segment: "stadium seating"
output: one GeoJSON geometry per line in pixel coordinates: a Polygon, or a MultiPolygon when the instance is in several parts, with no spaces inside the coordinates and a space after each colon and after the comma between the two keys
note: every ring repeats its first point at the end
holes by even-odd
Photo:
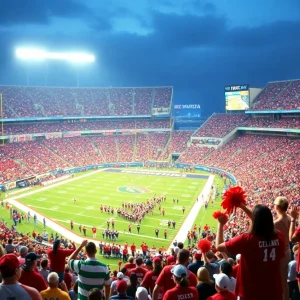
{"type": "Polygon", "coordinates": [[[126,135],[122,136],[118,136],[116,140],[117,140],[117,149],[119,154],[118,159],[119,162],[132,162],[133,160],[134,148],[135,140],[135,136],[133,135],[126,135]]]}
{"type": "Polygon", "coordinates": [[[279,120],[275,120],[271,117],[260,117],[252,118],[254,117],[250,117],[240,126],[251,127],[272,128],[300,128],[300,118],[298,117],[286,117],[279,120]]]}
{"type": "Polygon", "coordinates": [[[68,116],[89,116],[93,115],[104,116],[120,116],[142,114],[151,115],[151,107],[170,107],[172,96],[172,87],[144,88],[62,88],[38,87],[0,86],[0,92],[3,96],[3,109],[5,118],[31,117],[68,116]]]}
{"type": "Polygon", "coordinates": [[[137,140],[137,144],[136,161],[145,161],[150,159],[157,160],[160,155],[163,151],[169,137],[169,133],[162,133],[160,134],[142,134],[138,135],[137,140]]]}
{"type": "Polygon", "coordinates": [[[177,161],[182,163],[186,163],[193,164],[200,163],[202,160],[204,158],[214,151],[214,148],[208,147],[200,147],[193,144],[189,147],[182,153],[177,161]]]}
{"type": "Polygon", "coordinates": [[[295,189],[297,183],[300,179],[299,169],[300,165],[299,158],[300,140],[286,137],[271,137],[267,136],[245,135],[237,138],[231,141],[223,147],[216,150],[210,149],[206,147],[189,147],[180,157],[181,162],[195,163],[218,167],[219,168],[230,172],[235,175],[250,197],[257,193],[266,193],[271,191],[277,196],[281,191],[287,189],[295,189]]]}
{"type": "Polygon", "coordinates": [[[99,121],[80,122],[76,122],[68,123],[70,122],[48,123],[33,123],[29,124],[25,123],[12,125],[6,124],[4,126],[4,133],[7,135],[17,134],[36,133],[58,132],[69,131],[101,130],[129,129],[137,129],[170,128],[170,122],[167,120],[158,120],[154,121],[136,120],[108,121],[104,121],[99,121]]]}
{"type": "Polygon", "coordinates": [[[300,109],[300,80],[296,80],[294,81],[272,82],[268,84],[265,88],[257,97],[254,104],[252,109],[257,110],[285,110],[300,109]]]}
{"type": "Polygon", "coordinates": [[[173,131],[171,135],[171,139],[169,143],[168,144],[166,151],[163,156],[162,159],[167,159],[171,153],[181,153],[186,149],[188,140],[189,140],[193,132],[194,131],[173,131]]]}
{"type": "Polygon", "coordinates": [[[154,91],[152,88],[144,88],[142,89],[135,89],[134,92],[134,114],[137,115],[144,115],[149,114],[149,113],[151,110],[154,91]]]}
{"type": "Polygon", "coordinates": [[[155,91],[154,105],[152,106],[155,108],[162,108],[162,107],[166,108],[170,107],[172,94],[172,88],[170,87],[165,87],[163,88],[156,88],[155,91]]]}
{"type": "Polygon", "coordinates": [[[220,138],[225,136],[229,133],[236,127],[243,123],[248,117],[246,114],[214,114],[193,134],[193,136],[198,137],[218,137],[220,138]]]}

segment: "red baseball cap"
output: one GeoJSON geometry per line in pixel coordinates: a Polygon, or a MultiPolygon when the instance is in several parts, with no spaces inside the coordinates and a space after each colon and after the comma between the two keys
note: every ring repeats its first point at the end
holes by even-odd
{"type": "Polygon", "coordinates": [[[156,256],[153,260],[153,263],[158,264],[162,263],[161,262],[161,258],[157,256],[157,258],[156,256]]]}
{"type": "Polygon", "coordinates": [[[122,280],[121,280],[117,282],[116,287],[117,290],[119,294],[126,294],[127,289],[127,285],[126,281],[122,280]]]}
{"type": "Polygon", "coordinates": [[[175,258],[172,256],[168,256],[167,259],[167,264],[170,265],[171,265],[175,263],[175,258]]]}
{"type": "Polygon", "coordinates": [[[0,260],[0,271],[2,274],[6,274],[13,273],[17,267],[18,268],[20,265],[20,263],[16,255],[11,253],[12,254],[7,254],[1,257],[0,260]]]}
{"type": "Polygon", "coordinates": [[[202,256],[202,252],[200,251],[196,251],[194,254],[194,256],[196,260],[200,260],[202,256]]]}

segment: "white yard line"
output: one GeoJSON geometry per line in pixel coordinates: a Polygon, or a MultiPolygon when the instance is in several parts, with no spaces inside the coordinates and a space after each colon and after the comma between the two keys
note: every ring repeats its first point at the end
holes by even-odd
{"type": "MultiPolygon", "coordinates": [[[[91,176],[97,173],[105,171],[105,169],[101,169],[94,172],[92,172],[73,178],[59,182],[49,186],[20,195],[17,197],[8,198],[7,201],[14,206],[23,211],[27,213],[29,210],[32,218],[35,213],[39,222],[43,223],[43,218],[45,218],[47,226],[62,235],[69,239],[74,241],[77,243],[81,243],[84,238],[80,236],[61,225],[57,223],[53,220],[33,209],[17,201],[18,199],[32,195],[61,185],[81,179],[86,177],[91,176]]],[[[94,241],[98,246],[98,240],[88,239],[94,241]]]]}
{"type": "Polygon", "coordinates": [[[187,233],[191,228],[193,226],[202,206],[203,206],[203,202],[204,201],[208,200],[209,194],[211,190],[211,187],[214,181],[214,175],[210,175],[203,189],[198,197],[198,201],[196,201],[179,230],[168,249],[169,252],[172,247],[173,249],[173,243],[176,239],[179,242],[183,242],[185,241],[187,237],[187,233]],[[202,200],[202,194],[203,196],[203,201],[202,200]]]}
{"type": "MultiPolygon", "coordinates": [[[[33,209],[17,201],[19,199],[39,193],[52,188],[87,177],[91,176],[97,173],[105,171],[105,169],[101,169],[87,174],[66,180],[54,184],[40,189],[31,191],[18,196],[5,199],[14,206],[23,211],[26,212],[30,211],[32,217],[35,213],[39,222],[43,223],[43,218],[45,218],[47,227],[51,228],[55,231],[69,239],[74,241],[77,243],[81,243],[84,237],[78,235],[67,228],[57,223],[53,220],[33,209]]],[[[193,225],[198,214],[203,204],[201,200],[203,193],[204,197],[204,200],[206,200],[209,194],[214,178],[214,176],[210,175],[201,193],[198,197],[199,201],[195,203],[180,229],[171,244],[168,250],[172,247],[172,244],[175,239],[178,241],[185,241],[187,232],[193,225]]],[[[98,246],[99,240],[94,239],[88,238],[92,241],[98,246]]]]}

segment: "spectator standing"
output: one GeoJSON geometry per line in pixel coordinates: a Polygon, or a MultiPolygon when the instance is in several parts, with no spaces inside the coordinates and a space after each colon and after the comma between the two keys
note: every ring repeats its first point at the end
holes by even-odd
{"type": "Polygon", "coordinates": [[[230,292],[234,292],[235,291],[236,279],[230,275],[232,275],[232,266],[226,261],[221,264],[220,269],[221,273],[222,273],[228,276],[228,277],[230,281],[230,285],[229,283],[228,289],[230,292]]]}
{"type": "Polygon", "coordinates": [[[64,281],[66,285],[68,290],[70,290],[72,283],[72,275],[70,271],[70,269],[67,265],[65,268],[64,275],[64,281]]]}
{"type": "Polygon", "coordinates": [[[137,276],[137,280],[139,284],[141,284],[147,272],[147,270],[143,268],[143,259],[140,257],[139,256],[136,260],[136,268],[131,269],[130,274],[135,273],[137,276]]]}
{"type": "Polygon", "coordinates": [[[78,281],[77,279],[73,286],[69,291],[69,295],[71,299],[72,300],[77,300],[78,298],[78,281]]]}
{"type": "Polygon", "coordinates": [[[214,286],[214,281],[210,280],[208,270],[204,267],[200,267],[197,272],[197,276],[198,282],[197,289],[199,296],[199,300],[206,300],[208,297],[213,295],[216,294],[216,290],[214,286]]]}
{"type": "Polygon", "coordinates": [[[281,269],[283,289],[284,295],[283,299],[286,300],[290,299],[289,298],[288,294],[288,286],[287,282],[288,276],[288,265],[291,260],[291,253],[289,243],[289,231],[291,219],[287,214],[288,205],[289,205],[288,201],[286,197],[277,197],[274,202],[275,207],[277,215],[277,219],[274,221],[274,225],[275,229],[281,231],[283,234],[285,238],[285,256],[283,260],[282,258],[282,264],[281,269]]]}
{"type": "Polygon", "coordinates": [[[62,249],[61,246],[61,241],[62,240],[58,239],[54,242],[52,249],[48,249],[47,252],[50,263],[49,266],[51,271],[57,273],[59,277],[59,282],[62,282],[64,278],[65,263],[66,257],[70,256],[75,250],[76,249],[75,242],[71,243],[72,247],[71,249],[62,249]]]}
{"type": "MultiPolygon", "coordinates": [[[[163,269],[160,274],[157,280],[156,279],[156,284],[153,291],[153,300],[157,300],[161,290],[162,288],[164,292],[169,290],[175,287],[177,285],[176,284],[172,277],[172,272],[171,272],[174,266],[172,265],[168,265],[163,268],[163,269]]],[[[177,265],[181,265],[185,267],[188,265],[189,261],[189,251],[185,249],[183,249],[178,252],[177,261],[177,265]]],[[[196,287],[197,285],[197,277],[193,273],[188,270],[188,274],[190,285],[196,287]]]]}
{"type": "Polygon", "coordinates": [[[21,247],[19,253],[20,251],[20,256],[18,258],[21,265],[25,264],[25,258],[28,252],[28,247],[24,246],[21,247]]]}
{"type": "Polygon", "coordinates": [[[219,273],[219,265],[217,259],[215,255],[212,251],[210,251],[206,253],[203,253],[204,265],[204,267],[208,270],[210,278],[210,280],[213,280],[214,282],[214,278],[213,275],[219,273]]]}
{"type": "Polygon", "coordinates": [[[135,295],[135,299],[138,300],[151,300],[151,298],[148,294],[147,290],[143,287],[138,287],[138,288],[135,295]]]}
{"type": "Polygon", "coordinates": [[[80,246],[71,255],[68,260],[68,264],[71,270],[78,274],[78,298],[81,300],[86,300],[89,291],[94,288],[98,288],[102,291],[105,286],[105,298],[109,300],[110,284],[110,273],[108,267],[104,264],[99,261],[95,258],[97,252],[96,245],[92,242],[88,242],[87,240],[83,240],[80,246]],[[76,259],[79,253],[83,248],[84,246],[88,258],[84,261],[76,259]]]}
{"type": "Polygon", "coordinates": [[[138,287],[137,277],[136,273],[132,273],[130,276],[130,283],[127,290],[127,295],[133,298],[134,298],[138,287]]]}
{"type": "Polygon", "coordinates": [[[68,293],[68,289],[65,283],[63,281],[60,285],[59,282],[59,277],[57,273],[55,272],[50,272],[47,278],[48,285],[49,285],[47,289],[40,292],[41,295],[43,299],[49,299],[66,300],[70,300],[70,297],[68,293]]]}
{"type": "Polygon", "coordinates": [[[108,299],[112,300],[116,299],[121,300],[133,300],[135,299],[127,295],[127,283],[123,280],[119,280],[116,286],[117,291],[117,295],[112,296],[108,299]]]}
{"type": "MultiPolygon", "coordinates": [[[[162,267],[162,261],[160,257],[155,257],[153,260],[154,268],[152,271],[148,271],[145,276],[141,284],[142,287],[146,288],[147,291],[148,289],[149,294],[152,295],[154,287],[155,287],[155,283],[157,279],[163,268],[162,267]]],[[[162,297],[162,291],[161,291],[158,297],[158,299],[161,299],[162,297]]]]}
{"type": "Polygon", "coordinates": [[[198,269],[204,265],[204,262],[200,259],[202,258],[202,254],[201,251],[196,251],[193,256],[194,258],[194,262],[188,265],[188,269],[196,275],[197,275],[197,273],[198,269]]]}
{"type": "Polygon", "coordinates": [[[2,278],[2,282],[0,285],[0,291],[1,299],[11,299],[34,300],[43,300],[39,293],[36,289],[19,283],[18,281],[21,275],[22,271],[20,267],[20,262],[14,254],[6,254],[0,258],[0,271],[2,278]]]}
{"type": "MultiPolygon", "coordinates": [[[[228,286],[230,285],[230,280],[226,274],[214,274],[215,283],[215,287],[217,291],[217,293],[212,296],[208,297],[207,300],[235,300],[237,299],[236,295],[228,290],[228,286]]],[[[250,298],[253,299],[257,299],[255,298],[250,298]]],[[[258,291],[257,291],[258,293],[260,292],[258,291]]]]}
{"type": "Polygon", "coordinates": [[[177,265],[172,268],[171,273],[173,274],[172,279],[173,279],[176,286],[175,287],[171,289],[166,291],[163,297],[163,300],[176,299],[196,299],[198,300],[199,297],[197,289],[193,286],[190,286],[188,280],[189,274],[194,274],[190,272],[189,272],[187,268],[185,266],[181,265],[177,265]]]}
{"type": "Polygon", "coordinates": [[[300,225],[296,230],[295,228],[295,224],[298,216],[297,209],[296,207],[293,207],[291,213],[291,221],[289,233],[289,238],[292,243],[297,243],[298,241],[298,248],[296,268],[297,276],[298,286],[299,292],[300,290],[300,257],[299,253],[300,243],[300,225]]]}
{"type": "Polygon", "coordinates": [[[25,265],[22,266],[23,270],[21,276],[19,280],[20,283],[23,284],[33,287],[39,291],[40,292],[45,289],[48,287],[47,286],[41,274],[37,271],[36,270],[37,264],[37,260],[41,257],[33,252],[30,252],[26,255],[25,260],[25,265]]]}
{"type": "Polygon", "coordinates": [[[119,281],[122,280],[126,281],[127,285],[129,283],[129,279],[126,277],[125,276],[126,270],[127,272],[126,268],[123,268],[124,273],[121,271],[117,273],[117,279],[112,281],[110,288],[110,296],[112,296],[118,293],[117,292],[116,286],[119,281]]]}
{"type": "Polygon", "coordinates": [[[48,265],[48,261],[47,259],[43,259],[41,262],[41,270],[40,268],[39,272],[42,276],[45,282],[47,282],[47,279],[49,274],[48,265]]]}
{"type": "Polygon", "coordinates": [[[289,299],[294,300],[300,299],[300,294],[297,281],[297,273],[296,269],[297,267],[297,263],[298,253],[299,253],[298,249],[296,251],[296,247],[298,248],[298,246],[295,246],[293,247],[294,257],[295,259],[291,261],[290,262],[288,266],[288,277],[289,295],[289,299]]]}
{"type": "MultiPolygon", "coordinates": [[[[223,216],[219,217],[219,222],[216,241],[217,250],[221,252],[228,252],[232,254],[241,254],[241,259],[236,285],[236,294],[244,300],[252,299],[261,300],[269,299],[276,300],[282,300],[283,296],[283,291],[280,271],[281,261],[285,254],[285,241],[282,233],[274,229],[273,217],[269,207],[262,205],[256,205],[253,210],[253,218],[250,232],[242,234],[224,243],[223,230],[224,226],[227,221],[223,216]]],[[[248,216],[250,211],[245,205],[240,206],[248,216]]]]}

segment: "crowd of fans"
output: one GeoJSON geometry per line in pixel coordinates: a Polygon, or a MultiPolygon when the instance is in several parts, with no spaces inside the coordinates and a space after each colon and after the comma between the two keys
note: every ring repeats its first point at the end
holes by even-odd
{"type": "Polygon", "coordinates": [[[164,159],[162,160],[168,159],[168,158],[171,153],[181,153],[187,148],[187,144],[193,132],[191,131],[173,131],[171,134],[171,138],[169,143],[168,144],[166,151],[160,158],[164,159]]]}
{"type": "Polygon", "coordinates": [[[201,161],[212,153],[215,150],[211,147],[200,147],[194,144],[191,144],[180,156],[177,161],[178,162],[191,164],[195,164],[196,163],[201,164],[201,161]]]}
{"type": "Polygon", "coordinates": [[[250,117],[240,126],[249,127],[272,128],[293,128],[295,129],[300,128],[300,117],[285,117],[281,119],[275,119],[271,117],[250,117]]]}
{"type": "Polygon", "coordinates": [[[141,114],[151,115],[151,107],[165,107],[169,108],[172,100],[172,87],[142,88],[63,88],[41,87],[28,87],[6,86],[0,86],[0,92],[3,96],[4,118],[29,117],[69,116],[89,116],[93,115],[108,116],[119,116],[141,114]]]}
{"type": "Polygon", "coordinates": [[[154,103],[153,107],[156,108],[169,108],[170,106],[170,99],[172,99],[172,97],[173,89],[170,87],[163,87],[158,90],[156,88],[155,91],[154,103]]]}
{"type": "Polygon", "coordinates": [[[193,135],[193,136],[198,137],[223,137],[227,135],[229,133],[235,128],[243,123],[248,117],[248,115],[244,114],[213,114],[193,135]]]}
{"type": "Polygon", "coordinates": [[[123,120],[119,121],[112,120],[108,121],[99,121],[77,122],[66,122],[44,123],[32,123],[30,124],[26,123],[10,125],[8,124],[4,124],[4,135],[22,134],[39,133],[56,132],[75,131],[98,130],[106,130],[129,129],[139,129],[170,128],[170,124],[169,120],[159,120],[155,121],[139,120],[123,120]]]}
{"type": "Polygon", "coordinates": [[[142,134],[137,136],[136,155],[136,161],[145,161],[150,159],[157,160],[163,151],[167,143],[169,137],[169,133],[162,133],[158,134],[142,134]]]}
{"type": "Polygon", "coordinates": [[[294,80],[296,81],[273,82],[269,83],[266,87],[257,97],[253,106],[253,110],[287,110],[300,109],[300,80],[294,80]]]}
{"type": "Polygon", "coordinates": [[[37,242],[37,237],[30,238],[30,234],[19,234],[14,228],[8,229],[4,222],[0,222],[0,283],[0,291],[1,299],[67,299],[111,299],[162,300],[177,299],[215,300],[219,299],[228,300],[240,299],[255,300],[295,300],[299,299],[299,289],[297,283],[297,274],[299,270],[298,245],[293,246],[291,253],[289,240],[293,243],[300,242],[300,228],[296,230],[295,225],[298,215],[294,206],[287,216],[288,200],[284,197],[278,197],[266,206],[248,201],[248,206],[241,204],[232,216],[229,222],[223,217],[218,218],[219,225],[216,234],[212,235],[209,226],[204,227],[203,241],[215,238],[207,250],[199,251],[194,244],[186,246],[181,242],[174,241],[170,253],[163,250],[150,249],[146,244],[141,244],[141,250],[137,251],[135,243],[130,246],[126,243],[120,247],[123,260],[118,261],[118,269],[112,270],[96,256],[97,252],[103,253],[103,243],[99,243],[99,252],[95,243],[84,240],[78,247],[71,241],[51,235],[51,244],[47,246],[37,242]],[[229,237],[228,235],[232,228],[238,228],[243,224],[239,232],[229,237]],[[268,206],[274,207],[277,215],[275,221],[268,206]]]}

